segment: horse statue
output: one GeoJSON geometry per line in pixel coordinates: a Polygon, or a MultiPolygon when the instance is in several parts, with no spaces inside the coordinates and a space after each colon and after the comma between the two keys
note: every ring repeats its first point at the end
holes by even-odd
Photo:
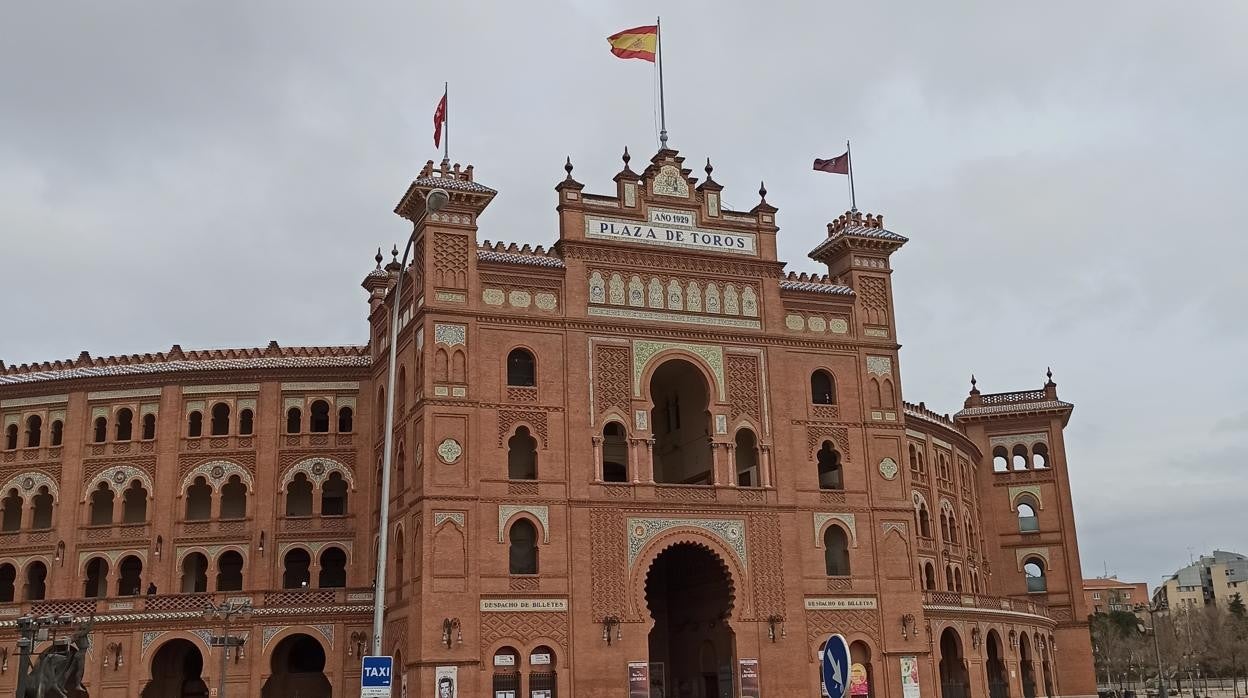
{"type": "Polygon", "coordinates": [[[90,634],[93,624],[93,619],[78,628],[65,645],[54,645],[43,650],[39,655],[26,683],[25,695],[20,698],[79,698],[87,695],[82,679],[84,674],[86,654],[90,647],[90,634]]]}

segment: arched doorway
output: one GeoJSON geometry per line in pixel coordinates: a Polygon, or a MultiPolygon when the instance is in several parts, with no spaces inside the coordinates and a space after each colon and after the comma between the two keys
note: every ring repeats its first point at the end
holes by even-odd
{"type": "Polygon", "coordinates": [[[994,630],[989,630],[987,637],[987,658],[986,670],[990,692],[990,698],[1009,698],[1009,686],[1004,663],[1000,635],[994,630]]]}
{"type": "Polygon", "coordinates": [[[1028,634],[1024,632],[1021,636],[1019,642],[1020,664],[1021,681],[1024,698],[1036,698],[1036,673],[1028,634]]]}
{"type": "Polygon", "coordinates": [[[939,665],[942,698],[968,698],[968,675],[962,655],[962,644],[958,633],[952,628],[947,628],[941,633],[940,644],[940,651],[941,659],[939,665]]]}
{"type": "Polygon", "coordinates": [[[295,634],[283,639],[271,652],[271,676],[265,683],[261,693],[262,698],[289,698],[295,696],[302,698],[331,698],[332,687],[324,672],[326,657],[324,649],[317,640],[306,634],[295,634]]]}
{"type": "Polygon", "coordinates": [[[651,426],[655,441],[653,453],[654,482],[673,484],[713,484],[713,466],[709,417],[710,391],[702,372],[688,361],[673,358],[659,366],[650,380],[650,396],[652,401],[651,426]]]}
{"type": "Polygon", "coordinates": [[[871,651],[868,645],[861,641],[854,641],[850,646],[851,667],[850,672],[850,696],[854,698],[872,698],[876,695],[871,657],[871,651]]]}
{"type": "Polygon", "coordinates": [[[206,698],[210,695],[208,687],[202,676],[203,668],[203,656],[199,648],[186,639],[175,639],[164,643],[153,656],[150,671],[150,679],[141,694],[142,698],[206,698]]]}
{"type": "Polygon", "coordinates": [[[663,551],[652,564],[646,581],[646,599],[654,624],[649,636],[649,657],[652,668],[651,681],[663,686],[663,695],[696,698],[716,698],[732,694],[732,668],[735,663],[735,637],[729,624],[732,608],[732,584],[723,562],[708,549],[692,544],[678,544],[663,551]]]}

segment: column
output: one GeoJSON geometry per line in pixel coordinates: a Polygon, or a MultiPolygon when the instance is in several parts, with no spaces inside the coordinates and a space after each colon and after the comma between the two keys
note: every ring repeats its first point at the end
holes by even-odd
{"type": "Polygon", "coordinates": [[[604,480],[604,474],[602,470],[602,465],[603,461],[602,454],[602,442],[603,440],[601,436],[596,435],[592,437],[592,448],[595,472],[594,479],[597,483],[604,480]]]}
{"type": "Polygon", "coordinates": [[[772,487],[771,472],[771,446],[760,444],[760,461],[759,466],[761,487],[768,488],[772,487]]]}
{"type": "Polygon", "coordinates": [[[124,522],[124,489],[120,492],[115,491],[114,504],[112,514],[112,524],[116,526],[124,522]]]}
{"type": "Polygon", "coordinates": [[[731,480],[726,477],[726,466],[723,453],[725,444],[712,440],[710,444],[712,453],[712,462],[711,485],[723,485],[730,484],[731,480]]]}

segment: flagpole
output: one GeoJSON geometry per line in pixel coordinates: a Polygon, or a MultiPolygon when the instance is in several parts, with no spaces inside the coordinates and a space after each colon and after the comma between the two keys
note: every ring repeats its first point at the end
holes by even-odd
{"type": "Polygon", "coordinates": [[[663,77],[662,43],[661,34],[661,17],[657,17],[656,22],[658,65],[660,88],[660,141],[662,149],[666,149],[668,140],[665,120],[664,84],[663,77]]]}
{"type": "Polygon", "coordinates": [[[445,133],[444,146],[444,161],[449,163],[449,81],[444,82],[444,94],[445,108],[443,117],[445,133]]]}
{"type": "Polygon", "coordinates": [[[848,171],[849,180],[849,184],[851,192],[851,211],[857,211],[856,202],[856,197],[854,187],[852,160],[852,153],[849,140],[847,140],[847,151],[846,151],[848,171]]]}

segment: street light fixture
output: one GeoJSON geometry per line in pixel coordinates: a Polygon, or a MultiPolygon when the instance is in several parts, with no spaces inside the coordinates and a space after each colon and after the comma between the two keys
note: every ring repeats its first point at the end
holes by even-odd
{"type": "Polygon", "coordinates": [[[379,506],[378,551],[376,565],[372,643],[372,656],[382,655],[389,526],[389,509],[393,440],[397,351],[402,284],[406,271],[408,258],[414,244],[416,233],[429,215],[438,212],[450,202],[450,196],[444,189],[434,188],[426,194],[423,213],[415,222],[411,233],[407,239],[392,294],[392,308],[388,338],[388,366],[384,428],[384,440],[381,479],[381,499],[379,506]]]}
{"type": "MultiPolygon", "coordinates": [[[[1167,698],[1169,694],[1166,686],[1159,645],[1155,614],[1169,610],[1164,600],[1153,604],[1137,604],[1134,608],[1135,612],[1147,611],[1151,620],[1158,675],[1158,698],[1167,698]]],[[[1142,633],[1147,631],[1142,624],[1137,625],[1142,633]]]]}
{"type": "Polygon", "coordinates": [[[219,685],[217,694],[218,698],[225,698],[227,661],[231,647],[236,648],[236,661],[243,658],[243,646],[247,639],[243,636],[231,635],[228,631],[230,621],[233,617],[240,616],[244,621],[252,615],[253,609],[250,599],[240,603],[230,602],[224,602],[218,606],[209,604],[203,611],[204,620],[209,621],[220,620],[223,624],[222,635],[211,635],[209,646],[221,648],[219,685]]]}

